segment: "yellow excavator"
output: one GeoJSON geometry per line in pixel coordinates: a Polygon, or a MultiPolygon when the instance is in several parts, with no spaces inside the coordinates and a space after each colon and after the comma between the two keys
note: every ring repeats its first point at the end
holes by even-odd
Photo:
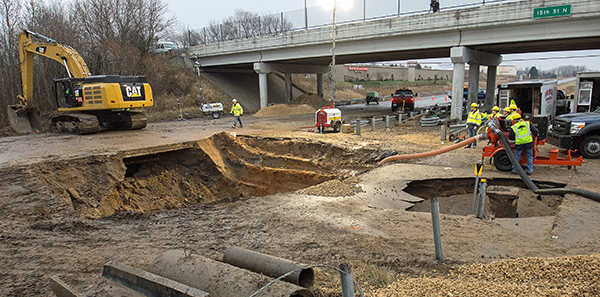
{"type": "Polygon", "coordinates": [[[145,113],[136,109],[153,106],[153,100],[152,91],[144,76],[92,75],[85,62],[78,52],[74,49],[42,35],[23,29],[19,41],[19,53],[21,70],[23,95],[18,96],[19,104],[8,106],[7,111],[10,124],[17,133],[40,133],[43,129],[39,111],[31,102],[33,95],[33,58],[35,54],[49,58],[59,62],[65,67],[69,77],[60,79],[54,79],[55,85],[54,92],[60,115],[51,118],[53,129],[58,132],[68,132],[78,134],[89,134],[108,129],[143,129],[147,123],[145,113]],[[33,42],[32,36],[39,38],[42,42],[33,42]]]}

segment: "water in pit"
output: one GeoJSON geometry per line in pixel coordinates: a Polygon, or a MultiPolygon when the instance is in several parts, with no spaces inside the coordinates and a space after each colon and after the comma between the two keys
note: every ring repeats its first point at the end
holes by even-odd
{"type": "Polygon", "coordinates": [[[366,163],[373,152],[365,149],[349,150],[323,143],[290,139],[277,139],[233,136],[227,133],[219,133],[207,139],[200,140],[173,148],[164,148],[156,152],[137,152],[124,156],[96,156],[41,164],[34,169],[52,188],[53,192],[61,197],[81,217],[99,217],[111,215],[116,211],[153,212],[165,209],[179,209],[232,197],[262,196],[278,193],[295,191],[334,179],[342,179],[364,171],[371,167],[366,163]]]}
{"type": "MultiPolygon", "coordinates": [[[[557,195],[548,195],[540,196],[527,189],[524,183],[519,179],[496,178],[487,180],[487,189],[484,204],[484,217],[509,218],[517,218],[547,216],[554,216],[564,197],[557,195]]],[[[424,199],[424,201],[416,204],[407,210],[427,213],[431,212],[429,198],[434,197],[439,199],[440,214],[465,215],[472,214],[473,202],[474,178],[456,178],[452,179],[423,180],[410,182],[404,190],[405,192],[424,199]]],[[[535,182],[540,189],[547,188],[564,187],[564,184],[545,182],[535,182]]],[[[477,211],[477,203],[474,210],[477,211]]]]}

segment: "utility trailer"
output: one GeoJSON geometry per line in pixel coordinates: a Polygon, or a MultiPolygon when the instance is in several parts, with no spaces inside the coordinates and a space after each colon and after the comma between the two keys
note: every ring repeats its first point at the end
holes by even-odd
{"type": "Polygon", "coordinates": [[[520,81],[498,85],[498,95],[496,105],[502,110],[506,107],[510,106],[510,101],[514,101],[523,114],[530,114],[533,116],[546,115],[553,119],[556,113],[557,88],[558,80],[549,80],[547,81],[535,80],[533,81],[520,81]]]}
{"type": "Polygon", "coordinates": [[[571,111],[576,112],[591,112],[597,109],[600,105],[600,72],[581,72],[577,74],[576,80],[576,101],[572,103],[575,105],[571,109],[571,111]]]}

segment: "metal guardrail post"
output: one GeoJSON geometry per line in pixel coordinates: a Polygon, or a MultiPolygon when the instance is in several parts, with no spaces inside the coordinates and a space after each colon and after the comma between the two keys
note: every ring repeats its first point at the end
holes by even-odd
{"type": "Polygon", "coordinates": [[[431,209],[433,228],[434,240],[436,259],[437,261],[442,262],[444,261],[441,237],[441,232],[439,216],[439,202],[437,198],[431,197],[430,199],[431,209]]]}
{"type": "Polygon", "coordinates": [[[442,125],[441,128],[441,139],[442,141],[446,141],[446,125],[442,125]]]}
{"type": "Polygon", "coordinates": [[[361,135],[361,120],[359,117],[356,121],[356,125],[355,134],[359,136],[361,135]]]}
{"type": "Polygon", "coordinates": [[[390,117],[391,116],[387,115],[385,117],[385,126],[387,130],[390,126],[390,117]]]}
{"type": "Polygon", "coordinates": [[[481,182],[479,192],[479,201],[477,214],[477,218],[481,219],[483,216],[484,205],[484,201],[486,189],[486,179],[481,179],[481,182]]]}
{"type": "Polygon", "coordinates": [[[375,131],[376,129],[376,122],[375,117],[372,117],[371,121],[372,125],[372,131],[375,131]]]}
{"type": "Polygon", "coordinates": [[[340,264],[339,267],[341,271],[340,270],[340,275],[342,294],[343,297],[353,297],[355,296],[354,287],[354,282],[352,277],[351,266],[347,266],[344,264],[340,264]]]}
{"type": "Polygon", "coordinates": [[[398,115],[398,123],[401,124],[402,122],[402,115],[400,112],[398,115]]]}

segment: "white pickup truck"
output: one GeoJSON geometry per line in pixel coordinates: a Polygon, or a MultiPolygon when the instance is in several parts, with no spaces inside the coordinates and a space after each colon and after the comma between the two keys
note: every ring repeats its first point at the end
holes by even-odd
{"type": "Polygon", "coordinates": [[[200,109],[205,116],[207,116],[211,115],[214,119],[218,119],[224,112],[223,104],[219,102],[220,103],[202,103],[200,107],[200,109]]]}

